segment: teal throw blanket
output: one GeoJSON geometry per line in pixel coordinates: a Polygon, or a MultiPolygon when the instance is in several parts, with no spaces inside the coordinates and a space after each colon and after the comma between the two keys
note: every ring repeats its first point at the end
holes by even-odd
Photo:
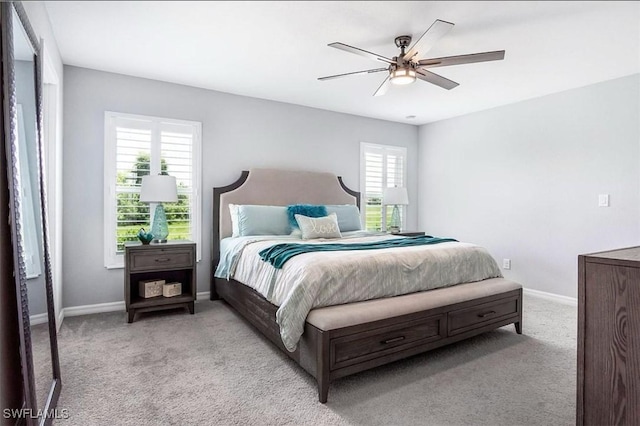
{"type": "Polygon", "coordinates": [[[368,250],[423,245],[429,245],[447,242],[457,242],[457,240],[449,238],[441,238],[429,236],[419,236],[415,237],[392,239],[381,241],[362,243],[342,243],[312,244],[283,243],[274,245],[266,249],[262,250],[259,254],[262,260],[268,262],[276,268],[281,269],[286,262],[293,257],[302,254],[311,252],[328,251],[363,250],[368,250]]]}

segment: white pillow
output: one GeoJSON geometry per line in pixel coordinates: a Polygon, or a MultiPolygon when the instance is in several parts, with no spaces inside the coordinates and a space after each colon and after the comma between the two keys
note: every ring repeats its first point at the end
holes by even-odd
{"type": "Polygon", "coordinates": [[[314,218],[296,214],[295,217],[302,233],[302,239],[331,238],[341,238],[342,236],[340,232],[336,212],[324,217],[314,218]]]}

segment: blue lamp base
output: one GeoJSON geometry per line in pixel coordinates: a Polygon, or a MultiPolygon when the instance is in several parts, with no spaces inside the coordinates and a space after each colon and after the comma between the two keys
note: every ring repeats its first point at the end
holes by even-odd
{"type": "Polygon", "coordinates": [[[153,243],[166,243],[169,232],[168,225],[164,208],[162,203],[158,203],[155,209],[154,217],[151,232],[153,236],[153,243]]]}
{"type": "Polygon", "coordinates": [[[389,229],[388,229],[390,233],[395,234],[400,232],[400,215],[398,205],[394,205],[393,208],[390,222],[389,227],[389,229]]]}

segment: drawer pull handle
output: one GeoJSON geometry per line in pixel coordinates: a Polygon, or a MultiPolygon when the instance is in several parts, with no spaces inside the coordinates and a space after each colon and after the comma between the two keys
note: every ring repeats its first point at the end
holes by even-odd
{"type": "Polygon", "coordinates": [[[157,258],[156,257],[155,262],[162,263],[167,262],[171,260],[170,258],[157,258]]]}
{"type": "Polygon", "coordinates": [[[380,342],[382,344],[388,344],[404,340],[405,338],[405,336],[399,336],[397,337],[385,340],[380,342]]]}
{"type": "Polygon", "coordinates": [[[496,311],[491,311],[487,312],[483,314],[478,314],[478,317],[483,318],[496,313],[496,311]]]}

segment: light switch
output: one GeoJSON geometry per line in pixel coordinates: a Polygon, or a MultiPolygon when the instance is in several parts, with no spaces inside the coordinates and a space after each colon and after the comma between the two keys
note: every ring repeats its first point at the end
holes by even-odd
{"type": "Polygon", "coordinates": [[[598,206],[601,207],[609,207],[609,194],[599,194],[598,199],[598,206]]]}

